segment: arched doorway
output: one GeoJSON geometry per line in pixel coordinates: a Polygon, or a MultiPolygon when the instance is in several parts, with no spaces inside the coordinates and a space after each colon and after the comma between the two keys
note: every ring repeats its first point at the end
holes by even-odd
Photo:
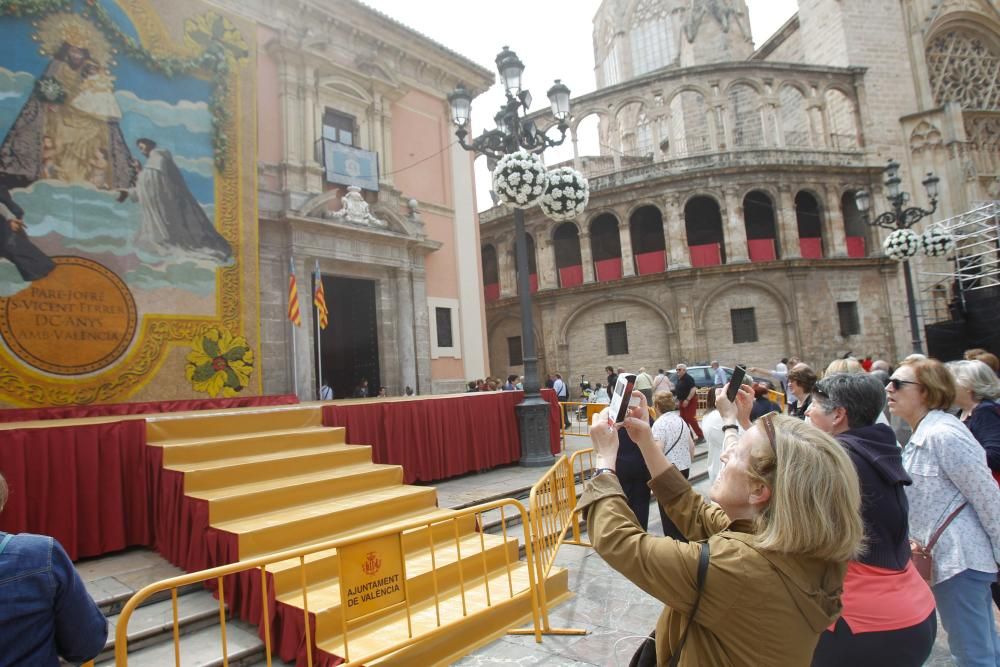
{"type": "Polygon", "coordinates": [[[656,206],[648,205],[640,207],[633,212],[630,218],[630,233],[637,275],[644,275],[663,272],[666,268],[665,240],[663,227],[662,214],[656,206]]]}
{"type": "Polygon", "coordinates": [[[619,223],[616,217],[609,213],[603,213],[594,218],[590,225],[590,234],[595,273],[595,277],[598,282],[605,282],[621,279],[622,275],[621,250],[619,231],[619,223]]]}
{"type": "Polygon", "coordinates": [[[488,244],[482,247],[481,252],[484,290],[484,297],[487,302],[498,301],[500,294],[500,286],[498,260],[496,250],[493,245],[488,244]]]}
{"type": "Polygon", "coordinates": [[[845,231],[848,257],[867,257],[867,249],[869,229],[857,207],[855,197],[856,191],[847,191],[842,195],[841,202],[845,231]]]}
{"type": "Polygon", "coordinates": [[[748,254],[751,262],[771,261],[778,258],[778,245],[773,200],[765,191],[755,190],[748,193],[744,198],[743,205],[745,226],[748,243],[748,254]]]}
{"type": "Polygon", "coordinates": [[[795,201],[795,206],[801,257],[809,259],[818,259],[824,256],[823,246],[822,221],[819,204],[815,196],[805,191],[801,191],[796,194],[795,201]]]}
{"type": "Polygon", "coordinates": [[[712,266],[726,263],[725,246],[720,206],[713,198],[706,196],[696,196],[687,202],[684,211],[690,258],[692,267],[712,266]]]}
{"type": "Polygon", "coordinates": [[[573,222],[565,222],[555,229],[553,237],[553,246],[559,283],[559,287],[571,287],[582,284],[583,278],[582,263],[578,228],[573,222]]]}

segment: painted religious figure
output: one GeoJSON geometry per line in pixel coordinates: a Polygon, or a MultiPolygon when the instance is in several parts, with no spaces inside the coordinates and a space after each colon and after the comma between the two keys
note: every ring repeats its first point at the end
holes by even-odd
{"type": "Polygon", "coordinates": [[[205,251],[221,261],[228,261],[232,254],[230,245],[216,230],[188,188],[169,151],[158,147],[153,139],[142,137],[135,142],[139,150],[147,159],[139,175],[136,187],[128,190],[121,190],[119,202],[129,197],[138,202],[142,208],[142,222],[135,242],[150,249],[162,251],[171,247],[194,251],[205,251]]]}
{"type": "Polygon", "coordinates": [[[89,183],[101,188],[128,188],[134,181],[138,169],[120,127],[122,113],[114,95],[114,78],[107,69],[111,54],[109,44],[94,26],[77,15],[65,13],[46,18],[41,24],[38,35],[42,54],[51,54],[51,59],[0,146],[0,171],[8,185],[27,185],[41,178],[53,178],[68,182],[89,183]]]}

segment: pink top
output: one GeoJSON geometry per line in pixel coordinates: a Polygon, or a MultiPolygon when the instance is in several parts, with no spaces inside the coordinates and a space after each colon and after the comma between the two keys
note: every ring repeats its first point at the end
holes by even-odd
{"type": "MultiPolygon", "coordinates": [[[[850,561],[848,565],[842,597],[843,609],[842,616],[853,634],[896,630],[910,627],[925,620],[935,609],[935,601],[929,586],[921,577],[910,561],[902,572],[850,561]]],[[[833,630],[835,623],[827,629],[833,630]]]]}

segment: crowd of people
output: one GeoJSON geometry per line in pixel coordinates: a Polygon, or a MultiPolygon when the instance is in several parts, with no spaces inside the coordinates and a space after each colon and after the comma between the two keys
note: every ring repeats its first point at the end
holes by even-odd
{"type": "Polygon", "coordinates": [[[752,368],[732,401],[726,397],[727,384],[714,391],[714,407],[700,422],[709,444],[709,503],[687,483],[697,432],[682,414],[686,392],[654,391],[651,404],[643,391],[632,394],[639,402],[622,425],[611,424],[606,410],[595,416],[589,433],[596,451],[596,470],[577,505],[587,510],[588,532],[596,550],[610,565],[666,605],[653,634],[636,652],[632,665],[664,665],[683,654],[683,664],[922,666],[933,649],[939,618],[958,667],[1000,667],[1000,642],[993,610],[1000,605],[996,583],[1000,546],[1000,362],[989,351],[969,350],[965,360],[947,363],[913,354],[894,366],[880,360],[845,358],[832,361],[820,375],[798,359],[785,359],[772,370],[752,368]],[[647,533],[650,492],[658,499],[664,537],[647,533]],[[760,377],[787,391],[786,415],[770,399],[760,377]]]}

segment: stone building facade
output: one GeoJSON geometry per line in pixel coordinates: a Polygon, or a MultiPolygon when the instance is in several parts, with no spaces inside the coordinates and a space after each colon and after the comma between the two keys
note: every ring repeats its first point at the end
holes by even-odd
{"type": "MultiPolygon", "coordinates": [[[[605,0],[593,20],[597,91],[573,100],[573,164],[590,178],[591,198],[587,211],[574,221],[555,224],[534,208],[526,214],[540,367],[562,372],[574,385],[581,374],[599,382],[605,365],[652,369],[684,361],[769,366],[784,356],[796,355],[819,367],[848,352],[897,359],[909,352],[907,311],[900,266],[881,255],[882,231],[866,226],[853,201],[858,189],[871,191],[876,215],[886,208],[881,172],[889,157],[902,162],[903,186],[920,206],[927,203],[921,182],[929,170],[942,177],[936,221],[966,211],[976,202],[1000,197],[999,132],[1000,12],[986,0],[800,0],[798,13],[758,49],[752,50],[746,4],[740,0],[605,0]],[[596,114],[601,155],[582,156],[577,148],[580,125],[596,114]]],[[[507,209],[495,208],[480,215],[491,371],[498,375],[519,371],[520,323],[517,304],[512,217],[507,209]]]]}
{"type": "MultiPolygon", "coordinates": [[[[476,282],[458,278],[479,275],[477,223],[471,157],[454,144],[446,96],[461,80],[476,95],[492,85],[493,73],[383,14],[353,0],[302,2],[290,0],[219,0],[216,4],[256,22],[258,45],[258,153],[262,354],[266,393],[298,392],[303,399],[316,398],[316,331],[311,304],[311,274],[318,264],[330,303],[342,297],[330,285],[358,285],[373,292],[374,314],[365,343],[378,354],[370,363],[390,395],[401,395],[407,386],[422,394],[463,390],[466,378],[486,375],[484,300],[476,282]],[[340,172],[331,173],[324,152],[347,147],[349,173],[351,156],[377,161],[377,182],[354,190],[340,172]],[[286,315],[290,261],[297,276],[304,325],[293,330],[286,315]]],[[[331,384],[357,383],[366,370],[349,371],[358,377],[328,377],[337,371],[324,370],[331,384]]]]}

